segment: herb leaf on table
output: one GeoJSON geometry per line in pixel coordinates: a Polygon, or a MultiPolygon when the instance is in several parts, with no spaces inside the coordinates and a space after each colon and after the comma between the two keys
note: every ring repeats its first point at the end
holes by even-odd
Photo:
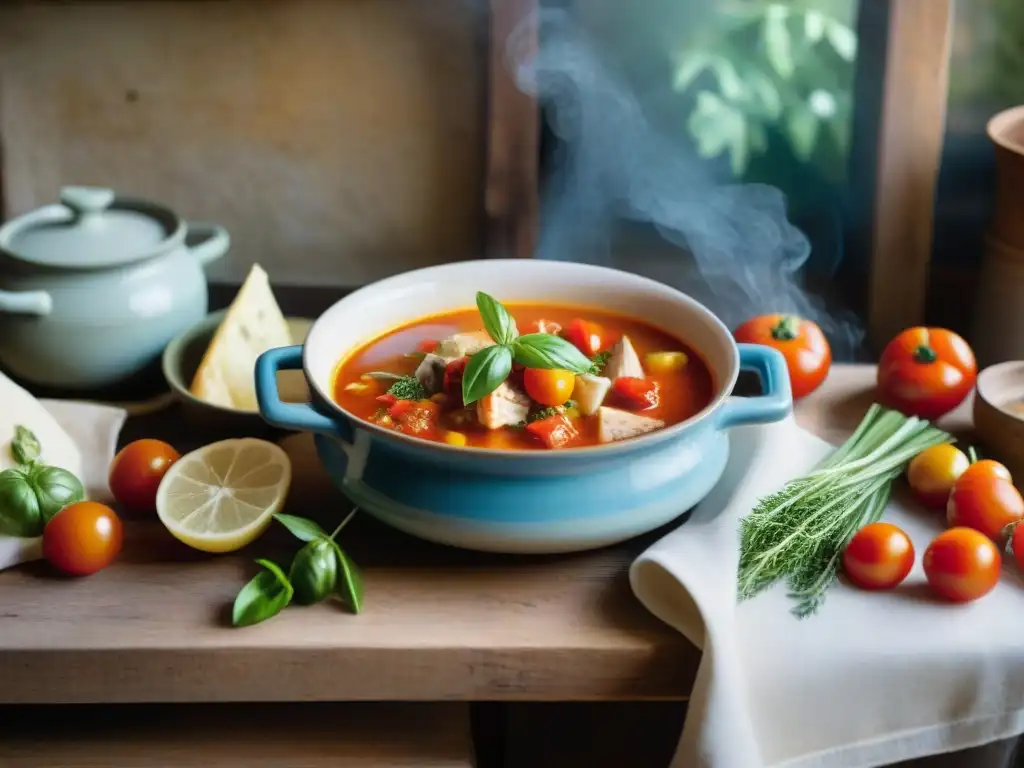
{"type": "Polygon", "coordinates": [[[233,604],[232,621],[235,627],[254,625],[273,617],[286,607],[292,599],[294,592],[292,585],[280,567],[271,561],[263,559],[256,560],[264,569],[242,588],[233,604]]]}

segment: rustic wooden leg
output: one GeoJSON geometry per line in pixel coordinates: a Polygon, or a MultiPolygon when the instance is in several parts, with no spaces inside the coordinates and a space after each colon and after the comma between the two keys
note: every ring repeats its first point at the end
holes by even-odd
{"type": "Polygon", "coordinates": [[[488,115],[488,140],[485,191],[486,241],[487,255],[494,257],[529,257],[533,255],[537,234],[539,211],[539,113],[536,99],[518,88],[507,53],[509,36],[515,31],[517,35],[517,54],[530,57],[537,51],[537,0],[491,0],[488,115]]]}

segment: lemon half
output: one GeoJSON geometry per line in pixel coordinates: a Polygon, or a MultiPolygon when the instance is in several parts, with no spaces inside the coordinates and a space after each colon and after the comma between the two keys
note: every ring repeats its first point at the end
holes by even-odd
{"type": "Polygon", "coordinates": [[[173,536],[195,549],[216,553],[234,551],[252,542],[266,529],[273,515],[282,509],[291,481],[291,465],[287,454],[276,444],[256,439],[247,438],[227,440],[211,444],[183,456],[170,467],[159,486],[156,502],[157,516],[173,536]]]}

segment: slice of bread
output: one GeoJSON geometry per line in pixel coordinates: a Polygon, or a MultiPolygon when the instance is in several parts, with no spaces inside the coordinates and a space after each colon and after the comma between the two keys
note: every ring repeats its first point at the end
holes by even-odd
{"type": "Polygon", "coordinates": [[[198,398],[213,405],[254,412],[258,410],[254,379],[254,369],[257,358],[268,349],[294,344],[289,327],[272,292],[267,274],[259,265],[254,265],[230,307],[207,349],[189,390],[198,398]]]}

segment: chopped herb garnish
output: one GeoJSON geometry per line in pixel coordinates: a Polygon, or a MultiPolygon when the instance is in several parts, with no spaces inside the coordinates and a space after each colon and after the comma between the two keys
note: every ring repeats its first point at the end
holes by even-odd
{"type": "Polygon", "coordinates": [[[386,392],[401,400],[419,400],[426,399],[428,396],[426,391],[420,382],[414,376],[404,376],[394,382],[386,392]]]}
{"type": "Polygon", "coordinates": [[[604,365],[607,363],[611,355],[611,350],[605,350],[594,355],[591,359],[593,364],[592,373],[599,374],[604,365]]]}
{"type": "Polygon", "coordinates": [[[566,409],[576,408],[577,404],[572,400],[568,400],[563,406],[550,406],[534,412],[528,415],[526,423],[531,423],[556,415],[565,413],[566,409]]]}

